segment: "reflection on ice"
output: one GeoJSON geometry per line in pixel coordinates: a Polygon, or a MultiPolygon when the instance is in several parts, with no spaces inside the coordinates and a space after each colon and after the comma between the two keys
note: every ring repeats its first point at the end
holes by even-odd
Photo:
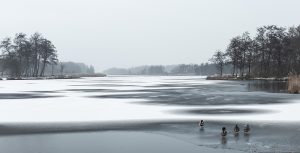
{"type": "Polygon", "coordinates": [[[41,98],[46,98],[61,97],[61,96],[46,95],[44,94],[36,94],[20,93],[0,93],[0,99],[26,99],[41,98]]]}
{"type": "Polygon", "coordinates": [[[210,108],[208,109],[202,108],[198,109],[186,109],[174,111],[176,113],[188,114],[203,115],[207,114],[208,115],[232,115],[253,114],[267,113],[271,112],[269,110],[255,109],[232,109],[224,108],[226,109],[216,108],[210,108]]]}

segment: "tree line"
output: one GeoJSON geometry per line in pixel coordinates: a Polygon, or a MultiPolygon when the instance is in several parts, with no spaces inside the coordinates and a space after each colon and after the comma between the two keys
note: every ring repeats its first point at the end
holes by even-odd
{"type": "MultiPolygon", "coordinates": [[[[200,64],[188,64],[168,65],[155,65],[141,66],[129,68],[113,68],[105,70],[104,73],[111,75],[212,75],[218,73],[218,71],[216,68],[216,64],[210,63],[204,63],[200,64]]],[[[224,72],[226,73],[230,73],[231,67],[230,65],[226,65],[224,68],[224,72]]]]}
{"type": "Polygon", "coordinates": [[[226,50],[224,51],[217,50],[213,56],[213,57],[209,60],[215,64],[221,76],[223,75],[223,69],[225,65],[231,65],[232,69],[231,71],[231,75],[237,77],[285,77],[291,74],[300,74],[300,25],[296,27],[295,26],[287,28],[274,25],[269,25],[257,28],[257,31],[254,37],[251,37],[249,32],[245,32],[241,35],[232,38],[229,43],[226,50]]]}
{"type": "Polygon", "coordinates": [[[83,63],[71,62],[59,62],[59,64],[55,65],[49,65],[45,70],[45,75],[57,75],[55,74],[64,75],[72,75],[89,74],[95,74],[95,71],[94,66],[91,65],[87,65],[83,63]]]}
{"type": "Polygon", "coordinates": [[[44,76],[46,67],[50,64],[55,66],[58,62],[57,55],[57,51],[55,47],[52,42],[44,37],[39,33],[35,33],[29,37],[23,33],[17,33],[14,38],[9,37],[5,38],[0,42],[1,56],[0,61],[2,76],[6,74],[13,77],[33,77],[44,76]]]}

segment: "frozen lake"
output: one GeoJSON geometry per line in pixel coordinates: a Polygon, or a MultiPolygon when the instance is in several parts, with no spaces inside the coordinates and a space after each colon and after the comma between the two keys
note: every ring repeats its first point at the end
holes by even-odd
{"type": "Polygon", "coordinates": [[[206,80],[202,77],[180,76],[110,76],[101,78],[87,78],[68,80],[0,80],[0,146],[3,152],[17,153],[22,151],[29,152],[43,152],[47,153],[62,152],[67,149],[71,152],[83,152],[79,148],[85,147],[87,152],[117,152],[111,143],[115,141],[117,146],[128,149],[128,152],[134,152],[134,145],[138,143],[145,144],[151,144],[155,146],[147,145],[136,148],[135,153],[147,148],[160,148],[155,152],[182,152],[186,151],[197,152],[205,150],[209,152],[227,152],[223,150],[224,144],[228,152],[250,151],[253,145],[261,151],[271,151],[274,147],[298,149],[299,143],[292,143],[299,140],[295,135],[298,131],[300,100],[300,95],[287,94],[285,90],[286,84],[282,82],[250,81],[215,81],[206,80]],[[227,141],[219,139],[219,129],[224,125],[231,127],[234,123],[242,124],[250,123],[254,130],[251,137],[245,136],[236,137],[230,136],[227,141]],[[201,118],[208,122],[209,128],[199,132],[197,123],[201,118]],[[288,133],[284,132],[288,127],[277,127],[278,123],[289,124],[294,124],[288,133]],[[165,147],[160,147],[156,140],[168,140],[165,147]],[[47,133],[50,132],[73,132],[77,131],[81,133],[47,133]],[[88,132],[86,131],[112,131],[110,132],[88,132]],[[169,140],[171,137],[181,141],[169,140]],[[180,146],[172,148],[166,146],[180,146]],[[116,142],[117,135],[120,140],[116,142]],[[179,149],[185,147],[190,149],[179,149]],[[274,136],[268,138],[270,134],[274,136]],[[128,138],[132,141],[127,142],[128,138]],[[57,148],[52,150],[48,148],[57,148]]]}
{"type": "Polygon", "coordinates": [[[212,81],[206,80],[200,77],[172,76],[155,77],[141,76],[136,77],[130,76],[112,76],[114,77],[94,78],[88,78],[69,80],[38,80],[0,81],[0,121],[2,124],[9,123],[28,123],[37,122],[41,123],[54,122],[116,122],[137,121],[142,122],[180,120],[196,120],[202,118],[216,120],[247,121],[266,121],[270,122],[285,121],[300,121],[298,109],[300,105],[300,99],[299,95],[287,94],[278,87],[258,85],[244,81],[212,81]]]}

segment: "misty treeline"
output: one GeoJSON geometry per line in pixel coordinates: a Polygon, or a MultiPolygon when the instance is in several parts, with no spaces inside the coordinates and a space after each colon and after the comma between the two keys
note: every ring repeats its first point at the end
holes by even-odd
{"type": "Polygon", "coordinates": [[[237,77],[285,77],[291,74],[300,74],[300,26],[296,27],[291,27],[287,28],[281,27],[274,25],[270,25],[257,28],[257,33],[251,38],[250,33],[246,32],[241,35],[235,37],[231,39],[227,48],[224,52],[219,50],[215,52],[215,53],[210,61],[215,63],[220,75],[225,74],[223,70],[225,65],[231,65],[232,69],[230,75],[237,77]]]}
{"type": "Polygon", "coordinates": [[[87,65],[83,63],[71,62],[59,62],[58,64],[54,65],[48,65],[45,69],[45,74],[46,76],[55,75],[73,75],[90,74],[95,74],[94,66],[90,65],[87,65]]]}
{"type": "MultiPolygon", "coordinates": [[[[157,65],[141,66],[129,68],[113,68],[105,70],[104,73],[111,75],[212,75],[218,73],[218,71],[215,64],[204,63],[202,64],[189,64],[169,65],[164,66],[162,65],[157,65]]],[[[231,68],[232,67],[228,65],[224,67],[224,71],[228,73],[230,73],[231,68]]]]}
{"type": "Polygon", "coordinates": [[[0,41],[0,47],[1,51],[0,64],[0,68],[2,76],[6,75],[12,77],[41,77],[47,75],[57,75],[87,73],[94,73],[94,68],[91,66],[87,66],[81,63],[63,62],[59,62],[56,48],[51,41],[44,37],[39,33],[34,33],[33,35],[29,36],[23,33],[17,33],[13,38],[7,37],[0,41]]]}

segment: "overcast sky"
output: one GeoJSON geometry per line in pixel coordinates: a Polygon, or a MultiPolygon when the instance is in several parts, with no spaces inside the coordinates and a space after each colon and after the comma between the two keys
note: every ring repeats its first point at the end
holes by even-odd
{"type": "Polygon", "coordinates": [[[177,0],[61,0],[0,0],[0,38],[11,36],[18,32],[23,32],[29,35],[37,31],[41,33],[53,42],[59,52],[59,58],[63,61],[72,61],[81,62],[94,65],[98,71],[113,67],[128,67],[140,65],[161,64],[198,63],[205,62],[210,58],[215,50],[219,49],[224,50],[230,39],[235,36],[247,31],[254,34],[256,27],[270,24],[274,24],[286,27],[300,24],[300,0],[294,0],[177,0]]]}

